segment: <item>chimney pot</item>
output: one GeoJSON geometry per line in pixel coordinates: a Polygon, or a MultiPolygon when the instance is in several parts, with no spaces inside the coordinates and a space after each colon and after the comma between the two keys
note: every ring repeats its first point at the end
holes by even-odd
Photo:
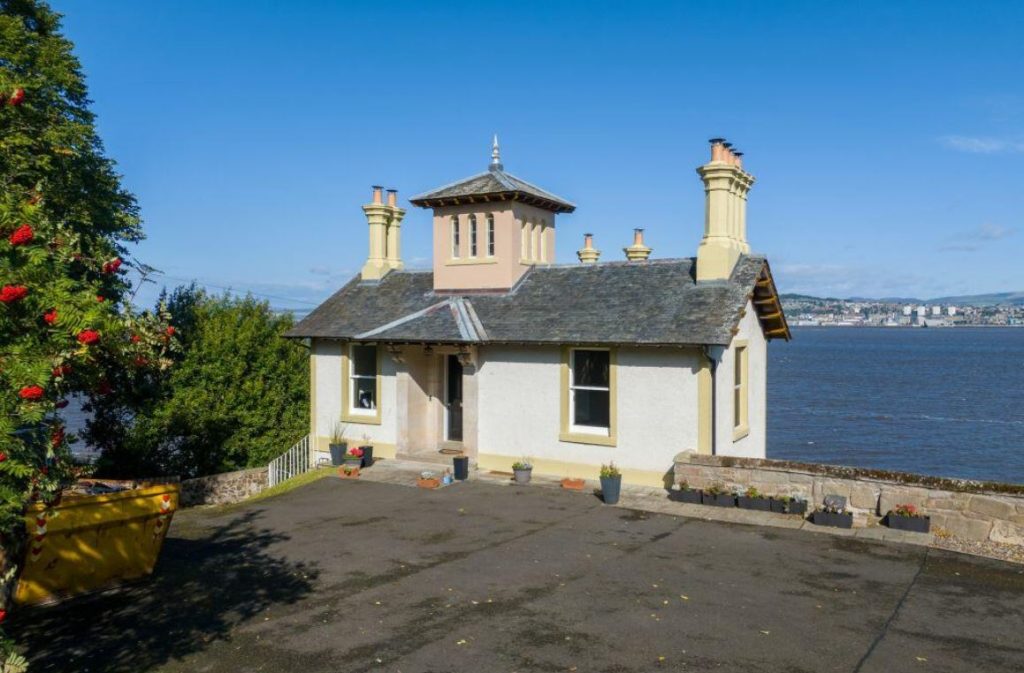
{"type": "Polygon", "coordinates": [[[646,261],[650,255],[652,250],[648,247],[644,245],[643,238],[643,228],[635,228],[633,245],[624,249],[626,256],[629,261],[646,261]]]}
{"type": "Polygon", "coordinates": [[[577,255],[581,263],[588,264],[596,263],[600,255],[600,251],[593,248],[593,233],[584,233],[584,247],[577,251],[577,255]]]}
{"type": "Polygon", "coordinates": [[[725,139],[721,138],[713,138],[709,141],[711,144],[711,162],[721,162],[725,161],[725,139]]]}
{"type": "Polygon", "coordinates": [[[382,204],[382,193],[383,187],[375,184],[372,188],[372,204],[382,204]]]}
{"type": "Polygon", "coordinates": [[[397,207],[397,189],[387,189],[387,205],[392,208],[397,207]]]}

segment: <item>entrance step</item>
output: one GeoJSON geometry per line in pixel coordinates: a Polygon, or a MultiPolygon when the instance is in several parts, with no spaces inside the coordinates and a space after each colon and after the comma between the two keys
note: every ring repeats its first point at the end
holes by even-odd
{"type": "MultiPolygon", "coordinates": [[[[452,459],[456,454],[444,454],[437,452],[424,452],[422,453],[396,453],[396,460],[420,463],[428,463],[434,465],[442,465],[449,468],[453,468],[452,459]]],[[[470,470],[476,470],[476,463],[471,457],[470,462],[470,470]]]]}

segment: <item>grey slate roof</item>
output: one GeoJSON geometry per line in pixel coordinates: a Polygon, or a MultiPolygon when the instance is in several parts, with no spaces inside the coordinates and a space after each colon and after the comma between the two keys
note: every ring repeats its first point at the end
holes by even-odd
{"type": "Polygon", "coordinates": [[[694,279],[694,258],[534,267],[508,294],[434,293],[432,272],[393,272],[377,283],[367,283],[356,277],[285,334],[292,338],[327,338],[383,342],[591,344],[728,345],[748,299],[753,296],[757,283],[768,271],[764,257],[742,256],[729,281],[697,284],[694,279]]]}
{"type": "Polygon", "coordinates": [[[512,175],[493,165],[488,171],[458,181],[416,196],[410,199],[411,204],[422,207],[432,207],[479,201],[512,200],[534,204],[554,212],[572,213],[577,207],[570,202],[512,175]]]}

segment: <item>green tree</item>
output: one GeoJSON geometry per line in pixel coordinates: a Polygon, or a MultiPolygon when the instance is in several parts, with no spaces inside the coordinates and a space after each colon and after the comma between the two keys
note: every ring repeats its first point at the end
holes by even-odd
{"type": "Polygon", "coordinates": [[[181,345],[175,366],[169,369],[152,404],[138,410],[138,414],[125,429],[124,436],[101,445],[100,472],[118,476],[152,476],[164,474],[192,477],[265,464],[308,431],[308,352],[302,347],[280,337],[294,323],[289,315],[274,315],[268,304],[249,297],[211,296],[193,287],[179,288],[165,300],[181,345]]]}
{"type": "MultiPolygon", "coordinates": [[[[0,548],[0,623],[5,619],[25,541],[24,512],[31,501],[52,502],[75,474],[57,410],[71,393],[85,393],[95,398],[118,395],[122,386],[141,384],[169,366],[173,339],[161,314],[134,315],[121,301],[129,286],[125,273],[131,264],[123,245],[141,237],[135,197],[125,191],[95,132],[82,75],[70,43],[59,34],[59,16],[42,3],[25,0],[0,0],[0,548]]],[[[0,636],[4,672],[21,666],[8,638],[0,636]]]]}

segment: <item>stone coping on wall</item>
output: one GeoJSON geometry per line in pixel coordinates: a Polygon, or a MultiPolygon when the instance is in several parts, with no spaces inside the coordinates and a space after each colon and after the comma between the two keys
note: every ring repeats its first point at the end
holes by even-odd
{"type": "Polygon", "coordinates": [[[791,461],[697,454],[692,452],[684,452],[676,455],[675,462],[710,466],[747,468],[802,473],[833,478],[867,480],[956,492],[1019,496],[1024,497],[1024,484],[971,480],[924,475],[913,473],[818,463],[806,463],[791,461]]]}
{"type": "Polygon", "coordinates": [[[676,484],[685,481],[692,487],[703,489],[715,482],[740,491],[752,487],[766,495],[798,496],[808,499],[811,508],[820,506],[825,496],[833,494],[846,497],[849,508],[855,515],[855,525],[873,525],[899,504],[912,504],[930,518],[934,532],[973,541],[989,541],[1007,544],[1024,545],[1024,485],[1007,484],[935,477],[890,471],[796,462],[708,455],[685,452],[676,456],[674,471],[676,484]]]}
{"type": "Polygon", "coordinates": [[[258,467],[185,480],[181,480],[181,502],[183,506],[210,505],[218,505],[235,503],[257,494],[268,487],[268,467],[258,467]]]}

